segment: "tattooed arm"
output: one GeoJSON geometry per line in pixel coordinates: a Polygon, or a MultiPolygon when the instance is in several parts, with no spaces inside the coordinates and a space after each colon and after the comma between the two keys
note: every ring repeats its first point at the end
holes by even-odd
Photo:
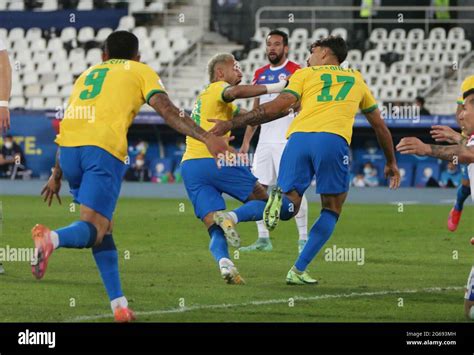
{"type": "Polygon", "coordinates": [[[271,101],[255,108],[251,111],[247,113],[235,116],[231,121],[226,121],[210,119],[208,120],[217,124],[209,131],[212,133],[218,135],[223,135],[232,129],[244,127],[248,125],[254,126],[272,121],[285,116],[289,114],[291,110],[294,110],[297,105],[298,101],[294,95],[289,93],[283,92],[278,97],[271,101]]]}
{"type": "Polygon", "coordinates": [[[210,153],[216,157],[219,154],[223,154],[227,151],[233,151],[228,145],[229,138],[218,137],[206,131],[200,127],[192,120],[190,116],[183,111],[178,109],[170,100],[167,94],[163,93],[154,94],[149,101],[149,105],[153,107],[157,113],[161,115],[169,126],[178,132],[196,139],[206,144],[210,153]]]}
{"type": "Polygon", "coordinates": [[[425,144],[417,138],[413,137],[407,137],[402,139],[397,146],[397,150],[402,154],[411,154],[431,156],[440,159],[450,161],[456,164],[460,163],[465,164],[474,163],[474,147],[471,147],[463,145],[450,145],[446,146],[425,144]]]}

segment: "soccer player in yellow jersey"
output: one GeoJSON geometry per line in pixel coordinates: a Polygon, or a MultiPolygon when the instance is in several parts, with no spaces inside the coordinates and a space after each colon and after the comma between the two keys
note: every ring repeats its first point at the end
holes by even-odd
{"type": "MultiPolygon", "coordinates": [[[[227,242],[237,248],[240,244],[240,238],[234,228],[235,223],[243,221],[256,221],[262,219],[265,202],[268,197],[266,191],[252,174],[245,160],[235,159],[228,156],[222,157],[221,167],[217,168],[207,147],[195,138],[188,136],[186,142],[186,148],[181,168],[183,180],[189,197],[192,202],[196,217],[202,220],[211,238],[209,248],[219,266],[221,275],[228,284],[240,284],[244,282],[229,256],[227,242]],[[230,213],[218,212],[225,209],[225,202],[221,193],[226,193],[245,204],[230,213]]],[[[281,91],[287,82],[283,80],[278,83],[263,85],[237,85],[241,82],[242,76],[239,66],[232,55],[224,53],[215,55],[209,62],[208,67],[209,78],[211,83],[201,92],[197,99],[191,116],[199,126],[206,130],[212,129],[213,123],[208,120],[214,118],[229,120],[240,111],[232,100],[281,91]]]]}
{"type": "MultiPolygon", "coordinates": [[[[450,211],[448,217],[447,226],[450,231],[454,232],[457,228],[461,218],[464,202],[471,194],[470,181],[466,164],[460,164],[462,175],[461,185],[458,187],[455,205],[453,207],[450,211]]],[[[457,132],[448,126],[436,125],[432,127],[431,134],[434,139],[438,142],[443,142],[454,143],[465,142],[468,138],[457,132]]],[[[456,121],[461,128],[460,118],[460,114],[463,110],[463,105],[464,101],[463,97],[463,93],[474,87],[474,76],[468,76],[463,82],[461,86],[460,96],[457,99],[456,121]]]]}
{"type": "Polygon", "coordinates": [[[321,195],[322,210],[319,218],[311,228],[307,242],[296,262],[287,275],[287,284],[314,284],[318,282],[307,274],[306,268],[333,233],[349,189],[349,147],[355,115],[359,109],[364,113],[374,130],[387,160],[384,172],[386,177],[390,177],[389,188],[398,188],[400,181],[400,177],[396,161],[391,135],[382,118],[376,102],[359,72],[351,69],[343,69],[340,65],[347,57],[347,46],[343,38],[331,36],[316,42],[312,45],[307,68],[297,70],[290,78],[288,87],[274,100],[260,106],[248,113],[234,117],[232,121],[217,121],[212,133],[222,134],[231,129],[248,125],[256,125],[274,120],[286,115],[289,109],[300,103],[302,108],[289,127],[287,135],[289,138],[282,156],[277,183],[277,187],[273,188],[264,212],[264,221],[269,230],[274,229],[279,219],[288,220],[298,213],[302,196],[316,174],[316,192],[321,195]]]}
{"type": "Polygon", "coordinates": [[[40,279],[44,276],[51,253],[58,248],[91,248],[111,303],[111,307],[116,321],[123,322],[133,320],[134,316],[122,291],[118,267],[118,256],[112,235],[112,218],[120,190],[122,178],[126,170],[127,140],[127,132],[141,106],[146,102],[156,110],[172,128],[201,142],[209,151],[211,156],[228,152],[227,138],[213,136],[195,124],[191,118],[178,110],[169,99],[158,75],[148,66],[140,62],[138,38],[131,33],[124,31],[118,31],[111,34],[105,41],[102,63],[93,66],[80,75],[76,81],[56,139],[59,146],[58,157],[52,175],[42,192],[45,200],[50,205],[55,195],[60,203],[58,194],[61,186],[61,178],[63,174],[67,180],[75,202],[80,204],[80,220],[60,229],[52,230],[42,225],[37,225],[31,230],[37,253],[36,260],[32,265],[32,271],[35,277],[40,279]]]}

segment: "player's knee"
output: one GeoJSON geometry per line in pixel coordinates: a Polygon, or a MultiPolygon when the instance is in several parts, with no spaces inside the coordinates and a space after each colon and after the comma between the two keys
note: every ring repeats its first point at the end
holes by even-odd
{"type": "Polygon", "coordinates": [[[251,195],[250,195],[248,200],[266,200],[268,199],[268,195],[266,187],[257,182],[255,185],[251,195]]]}
{"type": "Polygon", "coordinates": [[[202,221],[205,225],[207,229],[208,228],[214,224],[214,221],[213,216],[214,212],[211,212],[205,216],[202,220],[202,221]]]}
{"type": "Polygon", "coordinates": [[[298,214],[301,204],[302,198],[296,191],[292,191],[284,195],[290,200],[291,204],[289,212],[291,212],[291,217],[284,219],[284,216],[282,216],[281,220],[286,220],[291,218],[298,214]]]}
{"type": "Polygon", "coordinates": [[[106,232],[106,235],[114,233],[113,232],[113,221],[110,221],[109,225],[106,232]]]}

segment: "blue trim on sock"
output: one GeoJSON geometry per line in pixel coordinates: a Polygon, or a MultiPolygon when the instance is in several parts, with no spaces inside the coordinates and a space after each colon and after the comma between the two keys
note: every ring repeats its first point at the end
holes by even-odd
{"type": "Polygon", "coordinates": [[[214,224],[209,227],[208,232],[211,238],[209,245],[209,249],[217,263],[221,258],[226,258],[230,259],[228,248],[227,241],[224,235],[222,228],[215,224],[214,224]]]}
{"type": "Polygon", "coordinates": [[[84,221],[77,221],[65,227],[55,230],[58,235],[59,244],[58,247],[71,248],[75,248],[79,249],[84,248],[91,248],[95,244],[97,237],[97,231],[96,227],[92,224],[88,222],[84,221]]]}
{"type": "Polygon", "coordinates": [[[296,214],[296,207],[292,201],[285,195],[282,195],[282,206],[280,212],[280,219],[283,220],[288,220],[295,216],[296,214]]]}
{"type": "Polygon", "coordinates": [[[104,236],[102,243],[98,246],[92,247],[92,252],[98,269],[110,301],[123,296],[118,265],[118,252],[115,245],[112,234],[109,234],[104,236]]]}
{"type": "Polygon", "coordinates": [[[471,195],[471,188],[467,186],[462,185],[458,187],[456,201],[454,208],[458,211],[462,211],[465,200],[471,195]]]}
{"type": "Polygon", "coordinates": [[[89,240],[87,246],[86,244],[86,248],[90,248],[93,247],[97,239],[97,230],[95,226],[91,223],[89,222],[83,221],[87,226],[89,229],[89,240]]]}
{"type": "Polygon", "coordinates": [[[337,222],[340,216],[339,214],[334,211],[331,210],[326,208],[322,208],[324,209],[321,209],[321,215],[324,212],[328,213],[332,215],[336,218],[336,220],[337,222]]]}
{"type": "Polygon", "coordinates": [[[310,262],[315,258],[317,254],[329,239],[335,228],[339,216],[336,212],[326,209],[322,209],[321,214],[317,221],[315,222],[310,231],[308,236],[308,240],[304,248],[298,258],[295,264],[296,269],[300,271],[305,271],[310,262]]]}
{"type": "Polygon", "coordinates": [[[241,222],[254,221],[258,221],[263,219],[263,213],[266,205],[266,201],[260,200],[250,200],[234,210],[233,211],[237,216],[239,224],[241,222]]]}
{"type": "Polygon", "coordinates": [[[113,239],[112,234],[107,234],[109,235],[105,235],[103,239],[101,244],[92,248],[92,250],[94,254],[102,251],[113,250],[117,250],[113,239]]]}

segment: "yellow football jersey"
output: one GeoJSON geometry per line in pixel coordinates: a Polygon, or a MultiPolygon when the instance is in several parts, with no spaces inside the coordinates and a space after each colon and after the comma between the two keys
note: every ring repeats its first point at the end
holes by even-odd
{"type": "Polygon", "coordinates": [[[326,132],[341,135],[350,145],[352,134],[352,129],[356,115],[359,109],[364,113],[371,112],[377,108],[377,103],[359,72],[352,69],[345,69],[339,66],[326,65],[309,67],[297,70],[290,78],[288,86],[283,92],[291,93],[301,100],[301,110],[289,126],[287,137],[296,132],[326,132]]]}
{"type": "MultiPolygon", "coordinates": [[[[226,82],[222,81],[218,81],[210,84],[200,93],[194,105],[191,116],[195,123],[208,132],[214,125],[213,121],[209,123],[208,119],[231,120],[234,115],[238,114],[238,107],[232,102],[226,102],[223,98],[223,91],[230,85],[226,82]]],[[[186,139],[186,150],[183,157],[183,161],[191,159],[208,158],[212,157],[205,144],[189,136],[186,139]]],[[[230,132],[226,134],[229,136],[230,132]]]]}
{"type": "Polygon", "coordinates": [[[474,89],[474,75],[467,77],[462,83],[461,87],[461,91],[459,96],[457,100],[457,104],[462,105],[464,104],[464,100],[463,96],[464,92],[466,92],[471,89],[474,89]]]}
{"type": "Polygon", "coordinates": [[[147,65],[136,61],[117,59],[113,59],[93,66],[81,74],[74,84],[67,108],[64,113],[64,117],[60,124],[60,130],[55,141],[59,146],[72,147],[90,145],[102,148],[120,160],[124,161],[127,155],[127,132],[141,106],[146,102],[156,93],[165,92],[164,88],[159,77],[153,69],[147,65]]]}

